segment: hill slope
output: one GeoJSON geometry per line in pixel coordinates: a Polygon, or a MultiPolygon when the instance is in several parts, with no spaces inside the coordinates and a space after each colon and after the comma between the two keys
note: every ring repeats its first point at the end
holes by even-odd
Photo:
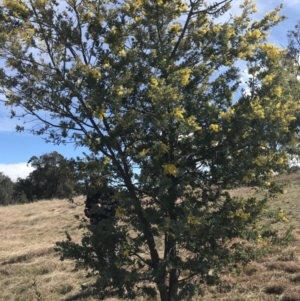
{"type": "MultiPolygon", "coordinates": [[[[53,200],[49,201],[41,201],[29,204],[0,207],[1,218],[0,223],[0,301],[7,301],[76,301],[92,301],[96,299],[88,295],[88,290],[84,289],[89,280],[85,278],[85,271],[74,271],[74,263],[69,261],[61,262],[53,250],[54,243],[64,239],[66,230],[76,239],[80,240],[80,232],[77,228],[79,222],[74,218],[75,214],[83,215],[83,206],[75,206],[64,200],[53,200]]],[[[297,240],[285,249],[279,249],[271,255],[258,262],[252,262],[245,268],[241,274],[225,272],[222,276],[222,281],[218,286],[204,287],[205,296],[195,298],[195,300],[221,300],[225,301],[262,300],[300,301],[300,173],[276,178],[280,182],[290,182],[286,189],[287,193],[269,204],[271,208],[283,208],[291,221],[287,223],[295,225],[294,235],[297,240]]],[[[253,192],[248,188],[241,188],[230,192],[235,195],[247,195],[253,192]]],[[[75,202],[83,205],[84,198],[77,198],[75,202]]]]}

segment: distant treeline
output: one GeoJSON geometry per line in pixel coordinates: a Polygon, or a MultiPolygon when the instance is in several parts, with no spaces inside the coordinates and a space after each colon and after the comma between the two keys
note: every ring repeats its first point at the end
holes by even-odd
{"type": "Polygon", "coordinates": [[[0,172],[0,205],[7,205],[31,202],[42,199],[67,198],[81,194],[87,194],[89,191],[97,189],[97,184],[101,178],[101,169],[94,168],[97,160],[88,156],[84,159],[77,158],[68,160],[60,154],[56,152],[52,152],[39,157],[33,156],[28,162],[34,169],[25,179],[19,178],[14,182],[7,176],[0,172]]]}

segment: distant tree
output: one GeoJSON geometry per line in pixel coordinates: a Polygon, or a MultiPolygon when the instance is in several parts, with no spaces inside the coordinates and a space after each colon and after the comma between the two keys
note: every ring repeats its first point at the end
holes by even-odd
{"type": "MultiPolygon", "coordinates": [[[[73,165],[76,182],[76,189],[77,194],[90,195],[96,193],[103,182],[104,179],[107,182],[109,178],[113,183],[113,179],[111,177],[110,165],[104,163],[108,160],[103,157],[99,157],[92,154],[88,155],[84,153],[84,157],[78,157],[75,159],[71,159],[70,162],[73,165]]],[[[117,182],[113,185],[116,186],[117,182]]]]}
{"type": "MultiPolygon", "coordinates": [[[[123,286],[131,288],[129,295],[159,295],[162,301],[189,300],[197,293],[201,282],[214,283],[223,267],[250,260],[252,250],[232,241],[237,238],[249,241],[248,245],[271,241],[260,222],[266,199],[246,198],[232,198],[223,188],[235,182],[248,183],[258,182],[261,187],[272,189],[269,179],[273,173],[281,170],[288,165],[287,150],[299,141],[299,97],[296,78],[281,64],[286,52],[267,41],[269,30],[284,18],[279,16],[280,7],[265,15],[262,20],[252,21],[250,15],[256,11],[255,4],[247,0],[241,5],[241,14],[233,16],[224,22],[218,22],[218,16],[230,10],[230,0],[220,0],[213,4],[202,0],[189,1],[179,0],[41,0],[19,1],[3,0],[0,11],[0,59],[6,64],[0,70],[0,84],[6,105],[11,107],[12,117],[32,117],[38,121],[30,128],[32,133],[45,136],[47,140],[56,143],[69,142],[90,148],[92,168],[87,174],[95,175],[104,169],[110,185],[121,185],[121,205],[115,214],[119,220],[109,233],[102,231],[85,233],[81,244],[77,244],[70,239],[57,244],[62,257],[75,259],[78,265],[96,276],[95,286],[101,297],[123,296],[123,286]],[[110,249],[112,243],[118,246],[119,255],[114,262],[103,260],[103,250],[110,249]],[[249,70],[249,80],[242,84],[239,62],[249,70]],[[95,165],[92,157],[99,157],[95,165]]],[[[42,180],[48,197],[53,196],[60,182],[55,182],[56,163],[47,171],[41,158],[31,160],[37,167],[34,177],[37,192],[44,195],[39,185],[42,180]]],[[[20,131],[27,127],[26,123],[16,128],[20,131]]]]}
{"type": "Polygon", "coordinates": [[[17,203],[24,203],[31,202],[35,200],[37,200],[33,197],[34,189],[31,181],[28,177],[26,178],[17,178],[17,180],[14,184],[14,199],[15,199],[17,203]]]}
{"type": "Polygon", "coordinates": [[[17,186],[19,192],[23,191],[29,200],[40,199],[63,198],[69,197],[73,192],[76,182],[74,176],[74,172],[72,164],[60,154],[55,151],[38,157],[34,156],[27,162],[35,169],[28,175],[27,179],[18,179],[17,186]]]}
{"type": "Polygon", "coordinates": [[[0,174],[0,205],[9,205],[13,203],[14,201],[13,197],[14,189],[14,184],[10,178],[2,173],[1,171],[0,174]]]}
{"type": "Polygon", "coordinates": [[[288,36],[287,58],[291,60],[292,60],[294,64],[298,66],[300,69],[300,19],[297,24],[295,26],[294,30],[292,30],[288,31],[287,38],[288,36]]]}

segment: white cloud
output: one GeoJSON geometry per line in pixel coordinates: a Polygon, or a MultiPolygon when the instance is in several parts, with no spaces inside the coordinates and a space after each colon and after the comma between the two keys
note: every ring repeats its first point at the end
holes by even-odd
{"type": "Polygon", "coordinates": [[[16,181],[18,177],[22,178],[26,178],[29,174],[31,172],[35,169],[34,168],[30,166],[27,166],[27,163],[18,163],[14,164],[0,164],[0,172],[10,177],[12,181],[16,181]]]}

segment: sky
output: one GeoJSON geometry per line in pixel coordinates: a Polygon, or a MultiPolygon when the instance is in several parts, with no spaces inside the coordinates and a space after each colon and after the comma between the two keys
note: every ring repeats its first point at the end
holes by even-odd
{"type": "MultiPolygon", "coordinates": [[[[86,148],[75,148],[74,145],[54,145],[44,141],[42,136],[34,136],[28,132],[17,133],[15,130],[16,125],[22,123],[22,120],[14,119],[9,119],[9,108],[6,108],[0,101],[0,171],[11,178],[14,182],[18,177],[25,178],[33,169],[26,164],[32,156],[39,156],[54,151],[58,152],[67,158],[81,156],[83,151],[88,152],[86,148]]],[[[258,0],[253,2],[257,3],[258,13],[251,16],[255,19],[261,19],[263,15],[272,10],[283,2],[282,14],[288,18],[273,29],[270,35],[269,41],[280,46],[285,47],[287,43],[286,35],[288,30],[292,30],[300,18],[300,9],[299,0],[258,0]]],[[[242,1],[238,0],[233,0],[231,6],[229,13],[233,15],[239,13],[239,6],[242,1]]],[[[228,19],[229,14],[221,17],[223,19],[228,19]]],[[[0,95],[0,100],[5,97],[0,95]]]]}

